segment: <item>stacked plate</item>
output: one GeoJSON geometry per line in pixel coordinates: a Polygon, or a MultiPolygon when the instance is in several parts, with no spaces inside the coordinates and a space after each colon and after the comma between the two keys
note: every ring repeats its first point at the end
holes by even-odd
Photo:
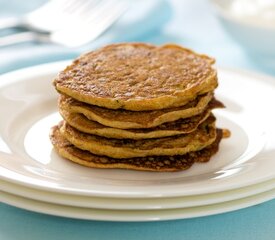
{"type": "Polygon", "coordinates": [[[275,198],[275,139],[275,114],[273,110],[275,84],[275,80],[269,77],[223,69],[219,69],[219,86],[216,95],[228,108],[214,111],[218,119],[218,126],[230,129],[232,134],[230,138],[223,140],[219,151],[209,163],[195,164],[190,170],[173,173],[162,173],[140,172],[125,170],[114,170],[92,169],[77,165],[61,158],[52,150],[52,146],[49,140],[49,129],[60,119],[56,105],[57,95],[51,84],[54,75],[68,63],[62,62],[22,70],[2,76],[0,80],[0,187],[0,200],[11,205],[39,212],[75,218],[120,221],[150,221],[196,217],[230,211],[257,204],[275,198]]]}

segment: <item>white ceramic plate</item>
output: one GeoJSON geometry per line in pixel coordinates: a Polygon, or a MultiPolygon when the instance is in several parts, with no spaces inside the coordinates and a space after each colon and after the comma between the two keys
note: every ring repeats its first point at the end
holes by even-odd
{"type": "Polygon", "coordinates": [[[43,190],[80,195],[120,198],[145,198],[186,196],[230,190],[266,181],[275,177],[275,163],[274,159],[275,151],[275,116],[274,111],[275,93],[275,80],[272,78],[223,69],[219,69],[219,79],[220,85],[216,95],[227,106],[227,110],[220,110],[216,111],[219,126],[229,128],[232,132],[231,138],[223,140],[219,151],[208,164],[195,164],[190,170],[174,173],[155,173],[124,170],[112,170],[90,169],[60,158],[52,149],[48,136],[50,127],[61,119],[57,113],[57,94],[51,83],[53,78],[67,63],[61,63],[49,64],[18,71],[0,77],[0,110],[1,114],[0,123],[0,178],[4,180],[43,190]]]}
{"type": "Polygon", "coordinates": [[[0,201],[21,208],[37,212],[53,215],[73,218],[94,220],[117,221],[152,221],[167,220],[191,218],[212,215],[236,210],[251,206],[273,199],[275,196],[275,189],[248,197],[227,202],[210,205],[195,207],[174,209],[158,210],[107,210],[87,208],[83,208],[61,205],[53,204],[26,198],[0,191],[0,201]]]}
{"type": "Polygon", "coordinates": [[[8,182],[2,181],[0,179],[0,190],[9,193],[23,197],[46,202],[51,203],[71,206],[89,208],[125,210],[142,210],[165,209],[183,208],[207,205],[230,201],[243,198],[254,195],[274,189],[275,189],[275,179],[246,187],[228,191],[209,194],[169,198],[147,198],[145,199],[141,198],[137,199],[129,198],[130,199],[122,198],[108,198],[84,196],[75,195],[44,191],[26,187],[8,182]]]}

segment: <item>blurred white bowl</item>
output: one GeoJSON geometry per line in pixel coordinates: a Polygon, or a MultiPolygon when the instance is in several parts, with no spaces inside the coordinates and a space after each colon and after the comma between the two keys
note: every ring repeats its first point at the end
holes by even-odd
{"type": "Polygon", "coordinates": [[[275,68],[275,1],[266,0],[261,2],[256,0],[210,0],[220,20],[229,33],[239,42],[248,53],[252,55],[254,59],[262,63],[267,67],[275,68]],[[271,7],[270,4],[274,4],[271,7]]]}

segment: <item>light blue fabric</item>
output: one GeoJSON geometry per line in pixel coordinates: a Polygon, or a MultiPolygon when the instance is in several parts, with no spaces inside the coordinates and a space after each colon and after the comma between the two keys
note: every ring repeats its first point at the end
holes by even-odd
{"type": "MultiPolygon", "coordinates": [[[[192,240],[196,239],[201,240],[207,239],[212,240],[275,240],[275,199],[262,204],[234,212],[199,218],[171,221],[144,223],[126,223],[91,221],[69,219],[30,212],[9,206],[5,204],[0,204],[0,240],[42,240],[46,239],[71,240],[76,239],[119,240],[123,239],[132,240],[152,240],[156,239],[170,240],[185,239],[192,240]]],[[[13,48],[0,49],[0,71],[4,72],[14,69],[35,64],[74,57],[80,53],[109,42],[126,41],[142,41],[160,44],[167,42],[175,42],[192,48],[200,52],[206,53],[215,57],[218,65],[257,71],[268,73],[264,67],[257,65],[223,29],[213,14],[207,1],[203,0],[190,1],[170,0],[170,6],[164,1],[143,1],[144,9],[150,9],[147,11],[136,8],[128,18],[136,21],[122,20],[113,30],[94,43],[79,49],[69,50],[60,47],[45,45],[24,44],[13,48]],[[145,16],[147,20],[139,20],[141,16],[145,16]],[[172,8],[173,14],[169,21],[172,8]]],[[[39,1],[0,0],[0,16],[16,13],[21,13],[39,5],[39,1]]],[[[275,75],[275,70],[268,70],[271,74],[275,75]]],[[[139,1],[132,1],[134,5],[139,1]]]]}

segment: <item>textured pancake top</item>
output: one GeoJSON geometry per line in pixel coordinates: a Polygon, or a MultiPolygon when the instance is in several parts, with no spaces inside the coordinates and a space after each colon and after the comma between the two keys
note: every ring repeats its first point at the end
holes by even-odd
{"type": "Polygon", "coordinates": [[[197,54],[190,50],[174,45],[166,45],[158,47],[151,45],[140,43],[127,43],[110,45],[95,51],[82,55],[58,75],[54,82],[56,89],[80,101],[95,105],[113,109],[122,108],[135,111],[160,109],[183,105],[190,100],[195,98],[199,94],[211,91],[217,87],[217,80],[216,71],[211,67],[215,60],[207,56],[197,54]]]}

